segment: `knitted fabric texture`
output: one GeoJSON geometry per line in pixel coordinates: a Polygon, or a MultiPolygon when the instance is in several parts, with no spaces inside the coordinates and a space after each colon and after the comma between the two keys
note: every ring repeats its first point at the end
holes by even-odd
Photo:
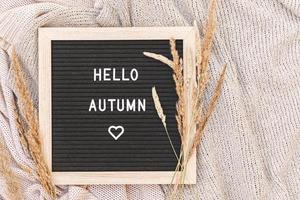
{"type": "MultiPolygon", "coordinates": [[[[228,66],[222,94],[216,109],[207,126],[197,154],[197,185],[185,187],[184,194],[185,199],[206,199],[300,199],[300,49],[300,1],[292,0],[219,0],[217,13],[218,21],[217,33],[214,39],[213,55],[210,61],[211,85],[206,94],[207,100],[212,95],[213,87],[224,64],[228,66]]],[[[195,19],[202,28],[205,23],[209,4],[208,0],[102,0],[3,0],[0,5],[0,36],[3,40],[0,45],[0,133],[14,164],[11,169],[21,179],[21,191],[25,199],[41,200],[49,198],[39,182],[36,173],[30,174],[17,166],[25,166],[34,170],[34,163],[21,146],[15,119],[15,97],[16,91],[11,81],[9,54],[4,40],[13,45],[16,49],[24,68],[23,70],[36,108],[38,104],[38,69],[37,28],[42,27],[91,27],[114,26],[182,26],[192,25],[195,19]]],[[[168,186],[152,185],[115,186],[100,185],[90,186],[88,190],[78,186],[58,186],[58,200],[85,199],[117,200],[164,199],[168,186]]],[[[0,176],[0,199],[7,199],[5,180],[0,176]]]]}

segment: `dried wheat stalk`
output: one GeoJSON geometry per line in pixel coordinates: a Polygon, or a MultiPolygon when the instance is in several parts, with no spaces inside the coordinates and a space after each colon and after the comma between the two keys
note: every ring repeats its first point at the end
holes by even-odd
{"type": "Polygon", "coordinates": [[[184,86],[183,75],[183,66],[182,61],[180,58],[176,49],[176,43],[174,39],[170,39],[171,52],[173,59],[172,61],[165,57],[161,55],[153,53],[147,52],[143,52],[144,55],[148,57],[153,58],[162,62],[166,64],[172,68],[174,73],[173,78],[175,82],[176,92],[179,98],[176,104],[177,114],[176,113],[176,118],[178,125],[178,130],[181,137],[181,141],[185,141],[184,134],[186,128],[184,123],[186,118],[184,114],[185,104],[184,86]]]}
{"type": "MultiPolygon", "coordinates": [[[[221,91],[225,76],[226,64],[224,67],[216,84],[215,90],[206,110],[204,111],[203,97],[208,84],[210,76],[209,77],[208,67],[209,59],[211,55],[213,40],[216,28],[216,12],[217,2],[216,0],[212,0],[209,10],[207,22],[203,42],[201,41],[199,32],[197,30],[196,37],[196,68],[195,81],[192,90],[192,100],[193,112],[190,127],[185,127],[187,113],[185,113],[186,102],[185,97],[187,87],[184,82],[182,61],[181,60],[176,49],[176,45],[175,40],[171,39],[170,42],[170,48],[173,60],[171,60],[159,54],[144,52],[144,55],[162,62],[166,64],[173,69],[173,78],[175,82],[178,99],[176,107],[177,111],[176,117],[178,125],[178,129],[181,137],[182,145],[181,151],[185,150],[186,152],[181,153],[183,156],[183,160],[179,159],[180,164],[176,167],[180,166],[182,172],[180,177],[176,179],[174,188],[171,196],[174,196],[178,190],[180,184],[184,183],[185,170],[185,166],[199,144],[207,122],[213,111],[221,94],[221,91]],[[187,137],[191,135],[190,132],[196,132],[190,142],[187,137]],[[194,126],[198,129],[193,130],[194,126]]],[[[198,30],[198,28],[195,24],[195,29],[198,30]]]]}
{"type": "Polygon", "coordinates": [[[18,110],[16,105],[14,105],[14,111],[16,118],[15,120],[18,132],[19,132],[20,141],[23,149],[26,154],[29,155],[29,150],[28,152],[29,146],[28,148],[28,143],[24,136],[25,134],[25,129],[23,124],[22,121],[19,111],[20,110],[18,110]]]}
{"type": "Polygon", "coordinates": [[[173,152],[177,159],[178,160],[179,158],[177,154],[171,139],[167,128],[166,121],[166,115],[164,113],[163,109],[161,105],[160,100],[155,87],[152,87],[152,96],[155,106],[157,113],[159,117],[160,118],[165,130],[167,134],[168,139],[172,148],[173,152]]]}
{"type": "Polygon", "coordinates": [[[173,61],[172,61],[165,57],[161,55],[153,53],[147,52],[143,52],[144,55],[148,57],[154,58],[155,56],[155,59],[160,61],[166,64],[172,68],[173,70],[174,68],[174,66],[173,61]]]}
{"type": "Polygon", "coordinates": [[[3,176],[7,186],[6,191],[9,198],[9,199],[14,200],[21,200],[23,199],[21,194],[20,183],[19,177],[12,171],[12,162],[9,153],[5,147],[1,139],[0,142],[0,174],[3,176]]]}
{"type": "Polygon", "coordinates": [[[199,120],[194,122],[198,126],[196,132],[195,136],[194,136],[192,145],[190,149],[189,148],[188,159],[189,159],[195,151],[195,150],[200,143],[206,124],[208,120],[215,108],[217,104],[217,102],[221,94],[222,88],[223,83],[225,78],[225,74],[227,66],[225,65],[223,68],[223,69],[218,80],[214,91],[213,96],[210,101],[207,109],[206,112],[203,117],[199,117],[199,119],[195,119],[195,120],[199,120]]]}
{"type": "Polygon", "coordinates": [[[39,126],[37,114],[30,96],[30,94],[26,86],[26,82],[23,75],[21,64],[14,49],[12,52],[11,70],[14,75],[14,81],[19,97],[19,99],[22,105],[20,110],[24,115],[25,120],[28,126],[26,132],[20,132],[20,134],[23,134],[23,138],[26,142],[28,147],[29,152],[36,165],[37,171],[40,181],[42,185],[52,198],[56,197],[55,187],[51,179],[51,175],[47,165],[45,162],[42,152],[41,141],[39,133],[39,126]]]}
{"type": "MultiPolygon", "coordinates": [[[[18,132],[19,132],[20,141],[22,146],[23,151],[28,155],[30,155],[29,150],[28,143],[25,137],[24,138],[25,132],[25,130],[21,117],[17,108],[15,104],[14,106],[14,111],[16,118],[15,120],[18,132]]],[[[17,163],[17,164],[22,170],[30,175],[34,174],[33,173],[31,169],[27,166],[17,163]]]]}
{"type": "MultiPolygon", "coordinates": [[[[211,100],[210,105],[211,105],[206,114],[203,113],[203,98],[205,90],[209,82],[210,77],[208,71],[208,63],[211,53],[214,35],[216,30],[216,12],[217,2],[216,0],[212,0],[208,13],[208,18],[207,22],[203,41],[201,46],[201,41],[199,31],[196,31],[196,53],[197,51],[196,60],[196,83],[193,88],[192,95],[193,93],[193,117],[191,127],[197,127],[196,133],[193,139],[193,143],[188,146],[193,148],[189,148],[188,158],[190,158],[196,147],[198,146],[208,118],[206,120],[202,119],[203,115],[209,117],[211,114],[216,104],[217,100],[220,95],[226,67],[222,71],[221,75],[217,83],[219,90],[215,90],[213,96],[216,97],[211,100]],[[199,124],[205,125],[203,126],[199,124]],[[205,123],[202,122],[205,121],[205,123]]],[[[198,30],[196,23],[194,23],[195,30],[198,30]]]]}
{"type": "Polygon", "coordinates": [[[163,126],[166,127],[166,116],[163,111],[160,101],[160,100],[155,87],[152,87],[152,95],[156,110],[160,119],[161,119],[163,126]]]}
{"type": "Polygon", "coordinates": [[[176,113],[176,118],[178,126],[178,130],[180,134],[181,138],[181,141],[184,143],[186,140],[186,135],[184,134],[186,131],[186,116],[185,109],[186,105],[185,88],[183,76],[183,66],[182,61],[179,56],[178,52],[176,49],[176,43],[174,39],[171,39],[170,42],[171,49],[171,53],[173,58],[173,63],[174,67],[173,69],[174,75],[173,73],[173,78],[175,82],[176,90],[176,92],[178,96],[178,100],[176,105],[177,115],[176,113]]]}

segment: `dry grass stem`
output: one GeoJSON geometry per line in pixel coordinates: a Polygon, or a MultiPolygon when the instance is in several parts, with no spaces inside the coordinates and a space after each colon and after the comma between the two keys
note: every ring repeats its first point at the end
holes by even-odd
{"type": "Polygon", "coordinates": [[[155,87],[152,87],[152,96],[155,106],[157,113],[162,122],[165,127],[166,127],[166,116],[163,111],[160,101],[160,100],[155,87]]]}
{"type": "Polygon", "coordinates": [[[5,147],[1,139],[0,141],[0,174],[3,176],[6,183],[6,192],[9,199],[14,200],[21,200],[23,199],[21,194],[20,183],[19,177],[12,171],[12,161],[9,153],[5,147]]]}
{"type": "Polygon", "coordinates": [[[182,61],[179,56],[178,52],[176,49],[176,41],[173,39],[171,39],[170,42],[171,53],[173,58],[173,67],[174,65],[173,72],[173,80],[174,78],[176,92],[178,96],[178,100],[176,106],[177,113],[176,114],[176,120],[177,120],[179,135],[180,133],[182,143],[186,142],[185,136],[184,134],[186,130],[186,115],[185,111],[186,105],[185,88],[183,76],[183,66],[182,61]]]}
{"type": "Polygon", "coordinates": [[[27,130],[22,133],[24,137],[24,139],[28,145],[28,150],[30,154],[36,165],[37,171],[40,181],[42,185],[52,198],[56,198],[55,187],[53,183],[52,184],[51,175],[49,169],[45,162],[42,152],[41,141],[39,133],[39,125],[38,120],[37,113],[35,109],[25,82],[22,70],[21,64],[17,56],[15,51],[13,50],[12,54],[11,69],[14,74],[14,81],[18,94],[21,105],[20,111],[24,114],[24,118],[27,124],[27,130]]]}
{"type": "MultiPolygon", "coordinates": [[[[204,116],[210,116],[212,112],[214,107],[210,109],[206,109],[209,114],[203,114],[203,99],[205,91],[209,82],[210,76],[208,70],[208,63],[211,53],[214,35],[216,30],[216,10],[217,2],[216,0],[212,0],[211,5],[209,9],[208,15],[208,19],[204,36],[203,42],[202,46],[199,32],[196,31],[196,53],[197,51],[196,60],[196,83],[194,87],[192,92],[194,101],[193,102],[193,112],[192,127],[197,127],[196,133],[192,141],[192,145],[189,145],[189,149],[188,158],[190,158],[195,148],[200,142],[201,137],[208,119],[204,116]],[[204,123],[204,126],[200,125],[204,123]]],[[[219,80],[217,86],[219,85],[221,91],[221,86],[222,85],[225,72],[226,67],[225,67],[219,80]],[[218,84],[221,83],[221,85],[218,84]]],[[[198,30],[196,23],[194,23],[195,30],[198,30]]],[[[213,98],[210,104],[217,101],[213,98]]],[[[214,95],[216,97],[220,97],[215,94],[214,95]]],[[[222,92],[220,91],[214,91],[217,92],[222,92]]]]}
{"type": "Polygon", "coordinates": [[[173,144],[168,131],[166,121],[166,116],[163,111],[163,109],[161,105],[160,100],[155,87],[152,87],[152,96],[157,113],[159,117],[160,118],[165,130],[167,134],[168,139],[172,148],[173,152],[177,159],[177,160],[179,159],[173,144]]]}
{"type": "Polygon", "coordinates": [[[222,86],[225,78],[225,74],[227,66],[225,65],[218,80],[212,97],[210,101],[206,112],[204,115],[197,124],[198,128],[197,127],[196,133],[193,139],[193,143],[191,149],[190,147],[188,158],[190,158],[195,151],[195,150],[200,143],[204,130],[208,120],[213,112],[217,104],[217,102],[221,94],[222,90],[222,86]]]}
{"type": "Polygon", "coordinates": [[[207,70],[208,63],[211,53],[212,45],[214,36],[216,29],[216,16],[217,0],[212,0],[211,3],[208,13],[208,19],[207,23],[204,37],[202,47],[202,57],[201,64],[204,68],[204,70],[207,70]]]}
{"type": "MultiPolygon", "coordinates": [[[[16,123],[17,129],[19,133],[20,140],[22,147],[23,150],[28,156],[29,154],[30,156],[28,143],[25,137],[25,131],[23,123],[21,117],[20,113],[18,111],[17,107],[15,106],[14,110],[16,118],[16,123]]],[[[33,174],[32,170],[28,167],[17,163],[17,164],[22,170],[31,175],[33,174]]]]}
{"type": "Polygon", "coordinates": [[[15,122],[16,120],[17,131],[18,129],[21,144],[24,151],[28,156],[29,154],[28,148],[29,150],[29,148],[27,140],[25,138],[25,131],[23,123],[19,112],[15,104],[14,112],[16,117],[15,122]]]}
{"type": "MultiPolygon", "coordinates": [[[[160,61],[170,66],[173,70],[173,78],[175,83],[176,91],[178,98],[176,105],[176,118],[182,145],[180,155],[176,169],[175,174],[180,170],[180,176],[176,176],[173,188],[171,193],[170,200],[177,196],[181,196],[186,173],[186,168],[188,161],[200,143],[207,122],[216,106],[221,93],[222,86],[224,81],[226,69],[226,64],[224,67],[216,84],[212,97],[209,102],[207,108],[204,108],[204,94],[209,83],[210,77],[208,68],[213,44],[213,40],[216,29],[216,14],[217,2],[216,0],[212,0],[208,13],[208,19],[206,24],[204,37],[201,41],[199,30],[195,22],[194,25],[196,32],[196,52],[195,77],[189,80],[184,81],[183,72],[183,66],[182,61],[176,49],[176,43],[174,39],[170,39],[170,46],[172,58],[172,61],[162,55],[146,52],[144,52],[144,55],[160,61]],[[186,127],[186,121],[187,117],[186,108],[186,94],[191,91],[186,90],[191,82],[192,84],[192,119],[189,127],[186,127]]],[[[190,59],[190,55],[187,55],[187,59],[190,59]]],[[[156,102],[159,102],[158,97],[156,102]]],[[[190,52],[184,52],[187,54],[190,52]]],[[[160,110],[162,110],[160,105],[160,110]]]]}
{"type": "Polygon", "coordinates": [[[155,59],[162,62],[163,63],[167,64],[169,66],[173,69],[174,68],[173,65],[173,61],[169,60],[169,59],[162,55],[148,52],[143,52],[144,55],[151,58],[155,59]]]}

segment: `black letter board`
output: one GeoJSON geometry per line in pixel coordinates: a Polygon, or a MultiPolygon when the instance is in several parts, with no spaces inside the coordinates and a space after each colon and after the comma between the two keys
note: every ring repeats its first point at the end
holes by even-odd
{"type": "MultiPolygon", "coordinates": [[[[144,51],[161,54],[171,59],[169,43],[169,38],[125,38],[120,39],[116,36],[110,39],[106,37],[102,40],[100,32],[97,38],[84,37],[78,33],[78,37],[69,39],[52,38],[47,44],[41,39],[44,32],[40,30],[40,53],[41,57],[49,56],[43,60],[51,64],[50,69],[40,72],[40,119],[44,116],[51,116],[50,122],[51,135],[47,137],[46,145],[50,144],[50,148],[45,148],[49,162],[52,173],[59,184],[94,183],[148,183],[149,182],[134,181],[138,177],[142,178],[144,173],[150,172],[154,174],[174,172],[177,162],[163,126],[156,112],[151,92],[152,87],[155,86],[159,95],[162,106],[167,117],[167,127],[174,146],[179,155],[181,143],[175,118],[177,97],[171,68],[160,62],[142,55],[144,51]],[[63,182],[63,174],[72,174],[72,172],[79,177],[85,174],[102,172],[104,176],[115,172],[110,181],[101,181],[101,175],[97,181],[96,176],[87,177],[86,182],[74,181],[74,177],[68,177],[69,181],[63,182]],[[42,105],[46,106],[45,97],[49,97],[50,108],[43,110],[42,105]],[[50,47],[50,53],[44,53],[41,49],[50,47]],[[48,84],[47,80],[51,82],[48,89],[42,90],[48,84]],[[43,79],[47,72],[50,77],[46,80],[43,79]]],[[[184,56],[183,45],[184,38],[179,38],[176,43],[180,56],[184,56]]],[[[67,30],[76,33],[76,28],[72,29],[58,29],[58,35],[60,30],[67,30]]],[[[154,181],[150,179],[149,183],[166,183],[166,181],[154,181]]],[[[46,67],[40,61],[40,69],[46,67]]],[[[55,30],[48,29],[50,33],[55,30]]],[[[61,35],[67,34],[62,31],[61,35]]]]}

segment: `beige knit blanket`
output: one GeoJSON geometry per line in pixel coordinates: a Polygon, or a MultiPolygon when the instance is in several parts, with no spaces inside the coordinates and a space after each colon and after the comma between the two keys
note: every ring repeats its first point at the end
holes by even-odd
{"type": "MultiPolygon", "coordinates": [[[[207,127],[198,152],[197,165],[197,185],[188,187],[184,191],[185,199],[288,199],[300,199],[300,0],[219,0],[218,11],[218,27],[210,67],[213,86],[224,63],[228,65],[223,91],[218,105],[207,127]]],[[[14,45],[21,59],[28,84],[36,107],[38,103],[37,28],[44,26],[48,27],[79,26],[158,26],[191,25],[195,19],[200,25],[205,23],[209,0],[56,0],[0,0],[0,37],[14,45]]],[[[22,192],[25,199],[41,200],[49,198],[39,183],[35,173],[31,174],[19,166],[25,166],[34,170],[34,164],[23,150],[20,143],[14,115],[15,89],[12,87],[8,55],[4,46],[0,41],[0,136],[12,157],[13,163],[13,172],[20,176],[22,192]]],[[[164,199],[167,186],[151,185],[119,186],[98,185],[90,186],[88,190],[78,186],[66,186],[58,188],[60,200],[83,199],[119,200],[164,199]]],[[[0,176],[0,199],[8,199],[4,178],[0,176]]],[[[209,87],[206,96],[211,97],[213,87],[209,87]]]]}

